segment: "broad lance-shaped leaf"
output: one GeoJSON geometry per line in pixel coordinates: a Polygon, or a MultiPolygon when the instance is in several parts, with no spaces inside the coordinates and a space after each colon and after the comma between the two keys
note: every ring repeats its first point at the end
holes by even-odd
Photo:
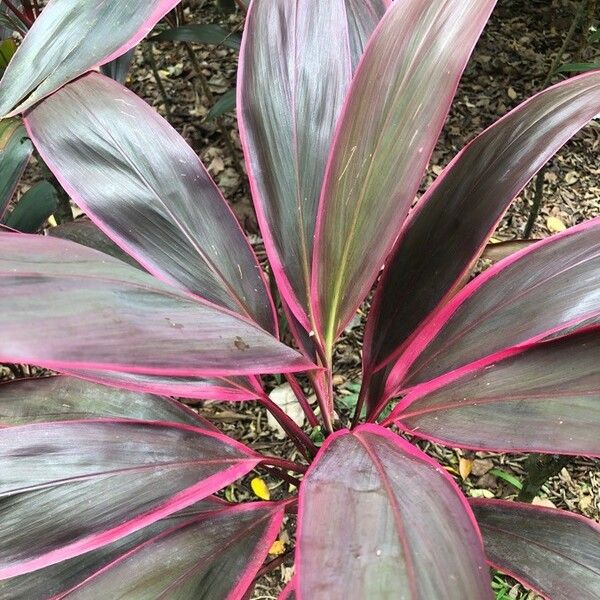
{"type": "Polygon", "coordinates": [[[138,530],[219,490],[249,472],[261,459],[249,449],[221,434],[185,424],[106,419],[41,423],[0,429],[0,579],[27,573],[98,548],[138,530]]]}
{"type": "Polygon", "coordinates": [[[178,285],[210,301],[250,317],[272,333],[275,329],[273,309],[259,265],[234,215],[195,153],[172,127],[149,106],[125,87],[97,73],[92,73],[66,86],[28,113],[24,121],[35,146],[66,191],[105,233],[150,272],[174,285],[178,285]]]}
{"type": "Polygon", "coordinates": [[[395,240],[417,191],[426,166],[448,112],[462,72],[496,0],[404,0],[392,3],[369,42],[348,92],[330,153],[318,211],[311,291],[311,296],[320,336],[328,351],[366,296],[395,240]]]}
{"type": "Polygon", "coordinates": [[[569,332],[578,326],[589,326],[600,321],[600,218],[596,218],[539,242],[498,263],[473,280],[424,326],[408,345],[396,363],[389,377],[386,396],[390,397],[395,391],[426,382],[460,368],[473,369],[469,364],[480,360],[482,365],[499,360],[504,352],[518,346],[569,332]]]}
{"type": "Polygon", "coordinates": [[[43,378],[21,379],[0,384],[0,427],[22,425],[41,422],[76,420],[95,418],[115,418],[182,423],[213,431],[217,429],[178,401],[150,394],[142,394],[124,390],[118,390],[64,375],[43,378]]]}
{"type": "Polygon", "coordinates": [[[485,366],[476,367],[460,376],[443,376],[404,398],[387,420],[416,435],[437,441],[449,446],[507,452],[538,452],[600,456],[600,328],[596,327],[562,338],[507,353],[506,357],[485,366]]]}
{"type": "Polygon", "coordinates": [[[149,525],[127,536],[100,548],[26,574],[0,581],[0,598],[9,598],[13,600],[63,600],[65,592],[74,588],[105,566],[157,535],[169,529],[207,512],[213,512],[224,508],[228,504],[214,496],[210,496],[185,509],[149,525]]]}
{"type": "Polygon", "coordinates": [[[27,136],[25,129],[17,119],[0,121],[0,219],[3,217],[13,196],[18,183],[25,169],[33,151],[33,147],[27,136]]]}
{"type": "Polygon", "coordinates": [[[50,0],[27,34],[8,67],[0,83],[0,117],[6,116],[11,110],[15,113],[23,111],[73,79],[95,67],[111,61],[137,45],[160,19],[176,5],[180,0],[105,0],[101,2],[97,0],[50,0]]]}
{"type": "Polygon", "coordinates": [[[309,330],[309,292],[313,239],[319,194],[334,128],[352,75],[352,64],[384,9],[384,0],[371,0],[359,3],[354,0],[290,0],[261,0],[250,5],[243,38],[237,89],[237,101],[241,138],[248,167],[254,203],[269,257],[280,288],[288,305],[302,325],[309,330]]]}
{"type": "MultiPolygon", "coordinates": [[[[237,377],[207,379],[195,377],[184,378],[103,371],[77,371],[69,370],[70,374],[106,385],[132,390],[192,399],[237,400],[250,400],[256,398],[256,391],[247,378],[237,377]]],[[[100,251],[140,268],[139,264],[131,257],[123,251],[95,225],[89,219],[83,218],[51,228],[46,232],[52,236],[70,240],[100,251]]]]}
{"type": "Polygon", "coordinates": [[[0,582],[0,596],[4,590],[12,600],[46,600],[49,596],[74,600],[106,598],[167,598],[174,600],[188,600],[192,598],[209,598],[213,600],[223,600],[242,597],[251,584],[279,530],[283,515],[283,507],[274,503],[254,503],[232,506],[211,499],[162,520],[115,543],[93,552],[24,576],[0,582]]]}
{"type": "Polygon", "coordinates": [[[494,500],[472,499],[470,503],[482,533],[489,562],[496,568],[509,574],[524,585],[552,600],[597,600],[600,596],[600,525],[592,520],[569,512],[522,503],[494,500]]]}
{"type": "Polygon", "coordinates": [[[433,317],[433,313],[455,292],[508,206],[532,177],[563,144],[600,111],[600,71],[564,81],[540,93],[523,103],[478,136],[457,155],[423,197],[409,218],[396,244],[376,293],[366,328],[364,353],[366,374],[382,367],[400,353],[409,338],[418,334],[418,328],[433,317]]]}
{"type": "Polygon", "coordinates": [[[0,233],[0,311],[3,316],[3,331],[0,340],[0,361],[36,364],[59,370],[104,370],[174,376],[221,376],[304,370],[312,364],[295,351],[282,344],[257,325],[188,293],[176,289],[139,270],[99,252],[62,239],[22,234],[0,233]]]}
{"type": "Polygon", "coordinates": [[[491,597],[490,581],[480,536],[471,511],[461,492],[444,469],[415,447],[383,427],[375,425],[362,425],[352,431],[339,431],[327,438],[300,487],[296,560],[296,594],[299,599],[314,600],[337,598],[400,598],[408,600],[443,598],[449,600],[477,600],[491,597]]]}

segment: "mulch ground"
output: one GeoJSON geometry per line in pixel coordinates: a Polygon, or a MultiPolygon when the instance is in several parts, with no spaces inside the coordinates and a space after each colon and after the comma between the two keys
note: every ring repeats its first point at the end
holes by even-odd
{"type": "MultiPolygon", "coordinates": [[[[424,187],[429,184],[462,146],[485,127],[540,89],[573,18],[577,3],[569,0],[500,0],[461,81],[454,105],[434,154],[424,187]]],[[[204,94],[184,48],[178,44],[161,43],[154,46],[155,56],[169,101],[173,124],[202,158],[248,233],[260,257],[264,254],[249,196],[234,113],[225,114],[219,122],[204,120],[212,105],[204,94]]],[[[600,211],[600,168],[597,161],[600,144],[600,123],[595,121],[578,134],[554,157],[545,170],[543,206],[531,236],[540,238],[598,215],[600,211]]],[[[469,496],[514,498],[517,490],[509,481],[511,476],[523,479],[523,454],[470,453],[420,441],[420,446],[446,466],[469,496]],[[472,471],[463,479],[458,472],[467,463],[472,471]]],[[[600,471],[597,461],[575,457],[560,472],[543,486],[538,501],[575,512],[600,521],[600,471]]],[[[287,442],[278,438],[268,423],[265,411],[254,403],[232,404],[212,403],[198,409],[214,420],[223,431],[261,451],[293,458],[295,449],[287,442]]],[[[351,398],[360,377],[360,352],[366,306],[337,346],[337,391],[341,397],[351,398]]],[[[237,52],[221,47],[195,46],[195,51],[213,96],[217,99],[236,84],[237,52]]],[[[494,236],[498,241],[521,237],[534,194],[532,184],[515,200],[494,236]]],[[[128,85],[165,115],[165,106],[142,53],[137,52],[128,85]]],[[[189,23],[219,23],[230,31],[243,29],[243,13],[224,14],[217,11],[213,2],[194,1],[186,12],[189,23]]],[[[258,582],[253,596],[254,600],[276,598],[284,582],[292,576],[291,560],[287,560],[258,582]]],[[[506,591],[506,598],[535,598],[509,579],[502,579],[496,584],[506,591]]],[[[248,478],[226,491],[226,496],[240,500],[254,498],[248,478]]],[[[592,49],[582,47],[577,37],[565,56],[565,62],[591,57],[592,49]]],[[[0,366],[0,379],[29,374],[29,367],[0,366]]],[[[263,474],[274,499],[288,493],[283,485],[263,474]]],[[[290,528],[286,527],[281,539],[289,550],[292,545],[290,528]]],[[[348,413],[340,409],[342,419],[348,413]]]]}

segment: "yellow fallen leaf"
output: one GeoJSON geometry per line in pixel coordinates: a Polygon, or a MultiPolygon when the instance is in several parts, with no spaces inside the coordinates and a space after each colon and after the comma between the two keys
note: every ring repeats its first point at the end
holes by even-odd
{"type": "Polygon", "coordinates": [[[51,215],[48,219],[48,223],[50,226],[51,227],[56,227],[57,225],[56,219],[55,219],[54,215],[51,215]]]}
{"type": "Polygon", "coordinates": [[[266,501],[270,500],[270,491],[264,480],[258,477],[256,477],[251,480],[251,487],[255,495],[259,498],[266,501]]]}
{"type": "Polygon", "coordinates": [[[269,551],[269,554],[272,555],[278,556],[284,553],[285,551],[285,543],[282,541],[278,539],[272,545],[269,551]]]}
{"type": "Polygon", "coordinates": [[[459,472],[462,479],[465,480],[468,478],[471,472],[474,460],[462,457],[459,460],[459,472]]]}
{"type": "Polygon", "coordinates": [[[565,224],[560,218],[553,216],[549,216],[546,221],[546,225],[549,231],[555,233],[563,231],[567,229],[565,224]]]}
{"type": "Polygon", "coordinates": [[[494,498],[494,494],[489,490],[485,489],[478,489],[474,488],[468,491],[471,497],[476,498],[484,498],[489,499],[494,498]]]}

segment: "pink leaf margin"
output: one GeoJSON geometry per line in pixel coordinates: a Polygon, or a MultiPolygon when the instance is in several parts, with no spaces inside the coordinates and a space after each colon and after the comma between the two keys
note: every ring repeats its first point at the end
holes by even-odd
{"type": "MultiPolygon", "coordinates": [[[[600,524],[581,515],[563,510],[517,502],[498,499],[471,498],[468,501],[470,505],[484,505],[511,506],[516,504],[522,509],[533,512],[552,514],[556,516],[560,514],[561,518],[573,519],[582,523],[596,530],[600,536],[600,524]]],[[[552,600],[551,598],[538,589],[532,586],[532,584],[519,575],[489,560],[486,555],[486,561],[491,567],[508,575],[517,581],[525,587],[533,591],[540,596],[547,600],[552,600]]]]}
{"type": "MultiPolygon", "coordinates": [[[[519,113],[541,97],[545,96],[549,91],[569,87],[576,81],[589,79],[598,75],[599,71],[583,73],[560,82],[535,94],[501,117],[471,140],[459,151],[427,190],[416,205],[415,209],[410,212],[390,253],[386,262],[394,255],[398,248],[402,245],[406,232],[438,188],[462,157],[479,138],[492,132],[506,120],[519,113]]],[[[373,320],[368,320],[365,329],[365,335],[364,347],[366,351],[363,361],[365,365],[367,374],[371,374],[380,370],[400,356],[406,346],[410,344],[410,338],[384,361],[378,364],[370,365],[370,358],[367,353],[371,347],[373,338],[376,333],[373,328],[373,320]]],[[[468,264],[456,279],[454,286],[450,287],[446,296],[441,299],[434,311],[437,312],[444,304],[447,299],[451,298],[457,287],[470,272],[473,264],[468,264]]],[[[489,229],[479,250],[473,257],[474,262],[483,251],[489,239],[502,219],[501,215],[494,225],[489,229]]],[[[375,293],[370,312],[378,311],[383,299],[381,293],[375,293]]],[[[573,132],[566,128],[561,143],[561,147],[571,138],[573,132]]],[[[384,268],[382,280],[378,283],[377,290],[383,289],[387,274],[384,268]]],[[[513,202],[514,196],[507,204],[507,208],[513,202]]],[[[526,186],[527,182],[521,186],[521,191],[526,186]]],[[[424,321],[421,326],[425,325],[428,321],[424,321]]],[[[529,180],[533,179],[533,175],[529,180]]]]}
{"type": "Polygon", "coordinates": [[[157,535],[130,550],[90,576],[74,587],[51,598],[50,600],[61,600],[101,574],[108,571],[123,560],[137,552],[144,547],[152,544],[195,522],[222,514],[243,513],[252,511],[262,507],[269,507],[272,511],[270,518],[271,522],[261,542],[246,564],[242,575],[225,600],[241,600],[248,589],[252,584],[255,577],[263,563],[264,558],[280,530],[284,515],[284,504],[276,502],[257,502],[234,505],[228,505],[223,501],[223,507],[210,512],[203,513],[157,535]]]}
{"type": "MultiPolygon", "coordinates": [[[[178,429],[217,439],[247,455],[247,459],[240,459],[240,463],[215,474],[176,494],[157,508],[142,514],[127,522],[102,532],[93,534],[81,540],[68,544],[60,549],[51,551],[37,558],[24,561],[16,565],[0,569],[0,580],[29,573],[99,548],[126,536],[191,505],[196,502],[203,499],[243,476],[255,467],[261,460],[260,456],[242,444],[221,433],[200,429],[190,425],[166,422],[117,419],[91,419],[79,421],[68,421],[69,424],[82,423],[133,423],[178,429]]],[[[26,430],[29,425],[19,426],[26,430]]]]}
{"type": "MultiPolygon", "coordinates": [[[[35,147],[43,158],[46,164],[66,192],[85,213],[90,220],[125,252],[134,259],[145,269],[160,281],[180,289],[184,289],[178,281],[165,274],[162,269],[144,254],[137,251],[121,236],[112,231],[108,225],[91,210],[88,204],[64,176],[52,158],[43,148],[33,130],[28,118],[31,108],[25,113],[22,120],[28,135],[35,147]]],[[[270,306],[274,330],[274,337],[279,338],[277,313],[274,302],[267,283],[266,277],[250,244],[234,212],[200,159],[196,155],[197,163],[216,191],[224,206],[226,206],[241,237],[244,241],[259,273],[262,281],[265,294],[270,306]]],[[[136,101],[142,101],[139,97],[122,85],[101,73],[95,73],[86,75],[99,78],[112,87],[120,92],[134,97],[136,101]]],[[[157,119],[164,121],[173,131],[179,135],[171,125],[151,106],[144,102],[147,109],[154,112],[157,119]]],[[[246,315],[230,311],[230,313],[245,318],[250,322],[257,323],[246,315]]],[[[198,295],[186,290],[193,296],[200,298],[206,302],[212,303],[198,295]]],[[[214,305],[225,310],[230,310],[215,303],[214,305]]],[[[181,1],[175,0],[174,5],[181,1]]],[[[187,144],[182,138],[182,143],[187,144]]]]}
{"type": "MultiPolygon", "coordinates": [[[[334,159],[337,146],[343,129],[343,125],[351,105],[350,99],[354,91],[356,79],[356,74],[360,73],[367,54],[375,44],[381,29],[386,26],[386,17],[388,17],[393,6],[402,4],[401,0],[396,0],[395,4],[390,0],[384,0],[387,6],[386,11],[372,33],[356,68],[354,77],[347,92],[345,100],[339,115],[332,139],[329,156],[325,170],[317,212],[314,241],[311,283],[311,305],[318,331],[323,332],[323,314],[319,294],[319,279],[318,266],[320,249],[324,246],[323,237],[323,231],[324,215],[329,206],[328,198],[326,194],[328,181],[332,178],[332,170],[334,166],[334,159]]],[[[452,85],[453,91],[452,98],[455,98],[466,64],[456,74],[452,85]]],[[[497,0],[483,0],[491,3],[485,20],[481,23],[480,34],[483,30],[495,5],[497,0]]],[[[393,249],[396,240],[394,237],[382,258],[382,264],[393,249]]],[[[472,43],[469,53],[470,57],[480,36],[478,36],[472,43]]],[[[425,164],[424,170],[429,162],[434,150],[433,146],[425,164]]],[[[377,277],[378,273],[374,273],[372,278],[371,287],[377,277]]],[[[354,310],[355,313],[364,299],[359,301],[354,310]]],[[[451,106],[452,101],[444,114],[446,115],[451,106]]],[[[436,140],[442,132],[438,131],[436,140]]]]}
{"type": "MultiPolygon", "coordinates": [[[[320,458],[327,452],[329,448],[338,438],[348,435],[359,437],[362,432],[370,433],[381,437],[392,443],[403,453],[422,462],[435,470],[456,494],[474,528],[478,539],[483,548],[483,539],[474,514],[467,500],[457,484],[447,471],[437,462],[413,445],[389,430],[377,424],[365,423],[352,430],[344,429],[336,431],[325,440],[318,453],[305,475],[306,478],[317,468],[320,458]]],[[[295,585],[293,590],[298,600],[302,600],[300,593],[298,582],[301,576],[302,552],[301,544],[297,543],[295,550],[295,585]]],[[[299,492],[299,500],[297,522],[297,531],[300,531],[305,518],[304,511],[304,504],[305,488],[301,484],[299,492]]]]}
{"type": "MultiPolygon", "coordinates": [[[[555,339],[527,342],[491,355],[484,360],[471,363],[410,389],[408,394],[396,405],[388,417],[380,423],[384,427],[395,425],[404,431],[421,439],[448,446],[448,441],[407,426],[403,421],[403,414],[414,402],[448,384],[470,373],[478,371],[487,366],[526,352],[534,348],[551,344],[555,339]]],[[[592,325],[578,330],[561,338],[566,339],[573,336],[578,336],[586,332],[600,332],[600,325],[592,325]]],[[[491,451],[504,453],[511,452],[520,452],[527,453],[532,452],[531,448],[495,447],[491,451]]],[[[458,447],[471,450],[483,450],[479,447],[462,443],[458,447]]],[[[581,455],[581,452],[571,451],[573,452],[561,451],[565,455],[581,455]]],[[[585,456],[600,457],[600,452],[596,454],[587,454],[585,456]]],[[[484,450],[490,450],[489,446],[484,450]]]]}
{"type": "MultiPolygon", "coordinates": [[[[557,240],[574,235],[589,229],[600,228],[600,217],[596,217],[557,234],[544,239],[515,253],[492,266],[462,289],[453,299],[440,310],[434,313],[409,343],[401,356],[402,360],[398,361],[390,372],[383,397],[387,399],[404,391],[400,385],[403,377],[420,355],[467,298],[476,292],[499,273],[522,258],[557,240]]],[[[514,348],[520,348],[542,340],[552,334],[583,322],[598,313],[592,312],[545,331],[516,345],[459,368],[450,373],[458,375],[479,368],[498,360],[510,356],[514,348]]],[[[432,382],[426,382],[410,388],[413,393],[432,382]]]]}

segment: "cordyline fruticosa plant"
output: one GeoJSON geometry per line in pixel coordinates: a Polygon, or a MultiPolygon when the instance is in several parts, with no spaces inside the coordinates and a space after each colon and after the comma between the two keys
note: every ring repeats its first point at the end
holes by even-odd
{"type": "Polygon", "coordinates": [[[600,219],[591,220],[515,253],[464,285],[471,268],[509,204],[554,152],[600,111],[600,71],[566,80],[523,103],[466,145],[410,211],[467,60],[495,2],[487,0],[254,0],[247,15],[238,82],[239,124],[254,201],[272,271],[298,351],[278,341],[278,315],[258,262],[224,199],[191,149],[164,120],[129,90],[93,70],[132,48],[177,0],[51,0],[23,40],[0,85],[0,114],[21,116],[33,144],[75,203],[144,269],[64,239],[0,232],[1,361],[39,365],[62,372],[62,376],[3,384],[0,401],[0,596],[7,599],[84,598],[241,598],[247,596],[286,513],[297,513],[294,579],[283,596],[313,600],[339,598],[479,599],[491,597],[488,563],[553,599],[600,598],[600,528],[595,522],[558,510],[499,500],[466,500],[445,469],[390,428],[453,446],[478,450],[600,455],[600,219]],[[259,400],[273,412],[307,461],[301,463],[262,455],[219,432],[179,402],[168,398],[259,400]],[[354,421],[347,430],[337,427],[332,381],[334,344],[379,276],[365,335],[363,385],[354,421]],[[298,493],[278,502],[228,504],[212,495],[259,466],[297,483],[298,493]],[[321,422],[326,438],[321,448],[268,399],[260,375],[285,373],[313,427],[321,422]],[[303,397],[296,373],[306,372],[318,396],[318,414],[303,397]]]}

